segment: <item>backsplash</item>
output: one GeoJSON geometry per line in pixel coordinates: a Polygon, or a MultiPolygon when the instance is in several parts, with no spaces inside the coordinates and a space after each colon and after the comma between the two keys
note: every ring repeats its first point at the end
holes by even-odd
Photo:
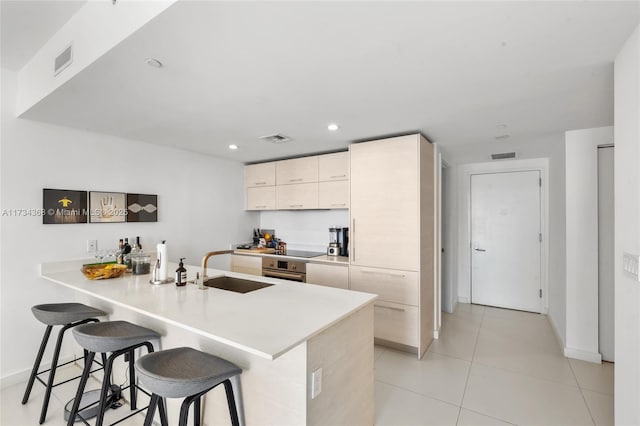
{"type": "Polygon", "coordinates": [[[300,210],[296,211],[264,211],[260,212],[260,228],[275,229],[276,235],[287,243],[287,248],[296,250],[326,251],[329,241],[329,228],[335,226],[344,227],[348,227],[349,219],[349,215],[348,210],[300,210]]]}

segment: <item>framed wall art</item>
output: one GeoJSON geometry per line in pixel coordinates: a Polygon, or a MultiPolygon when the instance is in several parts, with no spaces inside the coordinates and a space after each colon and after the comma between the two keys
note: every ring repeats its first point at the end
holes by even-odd
{"type": "Polygon", "coordinates": [[[102,192],[91,191],[93,192],[89,192],[89,208],[90,212],[89,219],[90,223],[121,223],[127,221],[126,193],[102,192]]]}
{"type": "Polygon", "coordinates": [[[127,207],[128,211],[127,216],[127,222],[157,222],[157,195],[145,194],[127,194],[127,207]]]}
{"type": "Polygon", "coordinates": [[[50,189],[45,188],[43,191],[43,224],[70,224],[87,223],[87,192],[74,190],[50,189]]]}

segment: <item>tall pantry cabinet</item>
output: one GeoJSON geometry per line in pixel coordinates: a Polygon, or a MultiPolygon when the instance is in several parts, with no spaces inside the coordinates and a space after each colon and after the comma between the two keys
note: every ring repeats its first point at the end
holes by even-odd
{"type": "Polygon", "coordinates": [[[434,277],[436,265],[435,241],[436,201],[435,197],[434,148],[421,134],[417,134],[354,144],[350,145],[350,220],[351,230],[350,253],[350,287],[354,290],[376,293],[380,296],[375,305],[375,336],[377,342],[414,351],[421,357],[432,342],[434,327],[434,277]]]}

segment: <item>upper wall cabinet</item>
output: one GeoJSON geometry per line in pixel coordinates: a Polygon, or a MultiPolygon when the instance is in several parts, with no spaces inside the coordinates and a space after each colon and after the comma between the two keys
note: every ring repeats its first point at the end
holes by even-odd
{"type": "Polygon", "coordinates": [[[274,162],[264,163],[249,165],[245,166],[245,187],[272,186],[276,184],[276,166],[274,162]]]}
{"type": "Polygon", "coordinates": [[[318,156],[312,156],[310,157],[306,157],[279,161],[275,162],[276,172],[276,185],[283,185],[318,182],[318,156]]]}
{"type": "Polygon", "coordinates": [[[349,207],[349,152],[335,153],[249,165],[245,166],[245,197],[247,210],[306,209],[345,209],[349,207]]]}
{"type": "Polygon", "coordinates": [[[349,152],[338,152],[340,153],[327,154],[318,156],[318,170],[319,168],[318,179],[320,182],[331,181],[349,180],[349,152]]]}

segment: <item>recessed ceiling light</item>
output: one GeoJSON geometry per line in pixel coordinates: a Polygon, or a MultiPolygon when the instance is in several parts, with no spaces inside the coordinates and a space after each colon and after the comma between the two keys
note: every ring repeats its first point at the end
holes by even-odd
{"type": "Polygon", "coordinates": [[[146,59],[145,60],[146,64],[152,67],[156,68],[160,68],[164,65],[160,61],[154,58],[148,58],[146,59]]]}
{"type": "Polygon", "coordinates": [[[227,147],[231,150],[237,150],[238,148],[238,146],[234,144],[231,144],[227,147]]]}
{"type": "Polygon", "coordinates": [[[509,138],[511,136],[508,134],[501,134],[503,135],[499,135],[495,136],[496,141],[497,140],[501,140],[509,138]]]}
{"type": "Polygon", "coordinates": [[[337,131],[339,129],[339,125],[334,123],[332,123],[327,126],[327,127],[329,131],[337,131]]]}
{"type": "Polygon", "coordinates": [[[496,127],[500,129],[504,129],[508,127],[506,124],[500,124],[496,126],[496,127]]]}

